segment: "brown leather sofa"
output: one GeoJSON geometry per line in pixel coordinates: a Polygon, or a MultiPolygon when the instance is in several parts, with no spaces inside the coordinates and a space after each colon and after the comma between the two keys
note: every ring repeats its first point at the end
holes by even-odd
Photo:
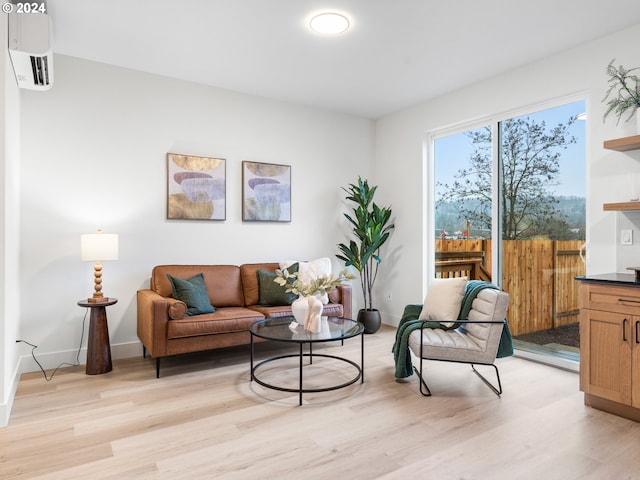
{"type": "MultiPolygon", "coordinates": [[[[249,326],[256,321],[266,318],[291,315],[291,306],[268,306],[258,305],[259,299],[258,270],[274,271],[279,267],[278,263],[260,263],[256,264],[230,265],[161,265],[153,268],[149,288],[137,291],[137,334],[143,345],[143,356],[148,352],[156,361],[156,377],[160,376],[160,358],[179,354],[246,344],[250,343],[249,326]],[[186,279],[202,273],[209,299],[216,312],[190,316],[185,315],[186,307],[184,303],[172,297],[172,286],[167,274],[180,278],[186,279]]],[[[324,306],[323,315],[351,317],[351,286],[346,284],[339,286],[329,294],[329,303],[324,306]]]]}

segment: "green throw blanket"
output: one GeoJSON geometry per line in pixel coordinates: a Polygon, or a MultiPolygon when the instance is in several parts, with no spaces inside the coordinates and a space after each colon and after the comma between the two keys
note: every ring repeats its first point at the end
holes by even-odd
{"type": "MultiPolygon", "coordinates": [[[[411,356],[409,352],[408,341],[411,332],[422,327],[423,322],[427,328],[452,329],[459,327],[460,323],[447,327],[436,321],[426,321],[418,319],[422,309],[423,305],[406,305],[396,333],[395,343],[392,350],[395,362],[395,378],[407,378],[413,374],[411,356]]],[[[498,288],[491,283],[477,280],[470,280],[467,285],[458,319],[467,319],[474,299],[483,288],[498,288]]],[[[507,357],[513,355],[513,342],[506,318],[497,353],[498,358],[507,357]]]]}

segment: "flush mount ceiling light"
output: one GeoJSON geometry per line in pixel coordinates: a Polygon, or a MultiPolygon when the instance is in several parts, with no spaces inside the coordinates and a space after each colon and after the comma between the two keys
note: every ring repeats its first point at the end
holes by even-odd
{"type": "Polygon", "coordinates": [[[327,12],[319,14],[312,17],[309,23],[311,30],[317,33],[327,35],[337,35],[343,33],[348,30],[350,23],[347,17],[341,14],[333,12],[327,12]]]}

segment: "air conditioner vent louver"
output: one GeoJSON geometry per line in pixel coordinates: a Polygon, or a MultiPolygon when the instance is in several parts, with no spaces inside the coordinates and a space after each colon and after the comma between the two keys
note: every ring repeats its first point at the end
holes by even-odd
{"type": "Polygon", "coordinates": [[[31,63],[33,76],[33,81],[35,85],[40,86],[49,86],[50,84],[49,76],[48,57],[46,56],[41,57],[37,56],[30,56],[31,63]]]}
{"type": "Polygon", "coordinates": [[[54,78],[53,74],[52,31],[51,21],[48,15],[39,13],[20,14],[13,13],[9,15],[9,51],[18,85],[21,88],[40,90],[47,90],[52,87],[54,78]]]}

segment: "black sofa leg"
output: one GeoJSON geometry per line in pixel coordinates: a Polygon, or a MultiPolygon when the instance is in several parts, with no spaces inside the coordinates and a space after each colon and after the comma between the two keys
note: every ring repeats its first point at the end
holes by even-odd
{"type": "Polygon", "coordinates": [[[143,358],[146,358],[146,348],[143,344],[143,358]]]}
{"type": "Polygon", "coordinates": [[[156,358],[156,378],[159,378],[160,372],[160,357],[156,358]]]}

